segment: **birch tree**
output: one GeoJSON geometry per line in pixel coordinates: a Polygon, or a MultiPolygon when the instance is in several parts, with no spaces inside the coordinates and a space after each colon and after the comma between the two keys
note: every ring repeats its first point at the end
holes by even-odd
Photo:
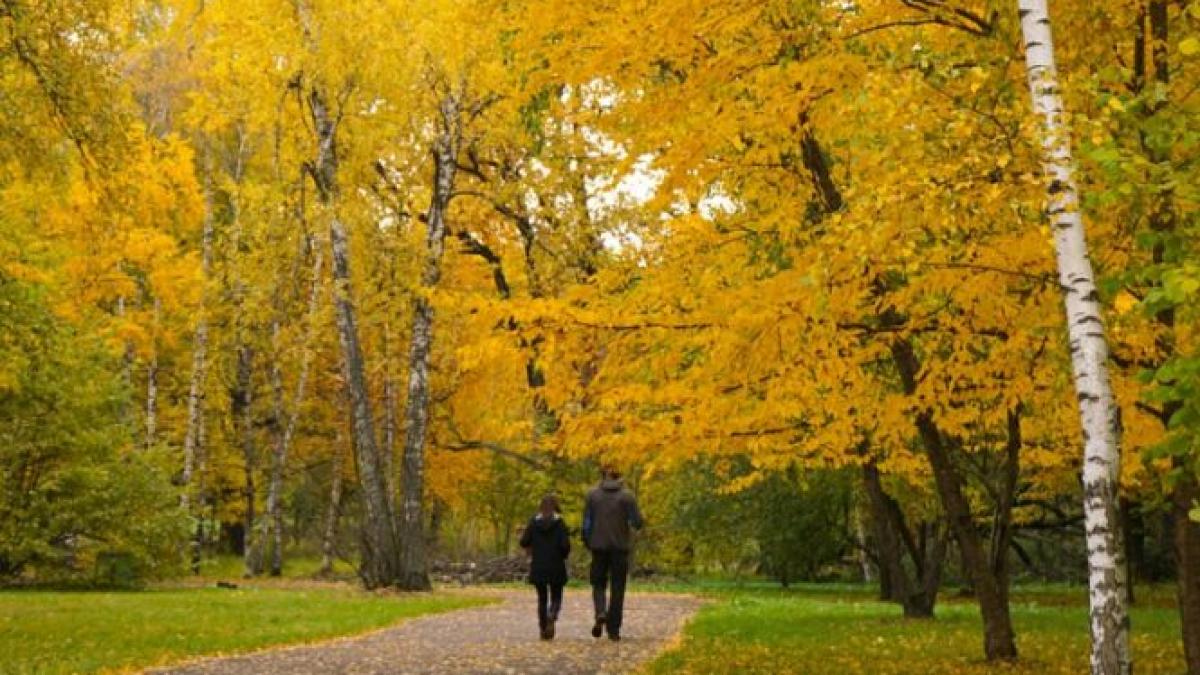
{"type": "Polygon", "coordinates": [[[299,422],[300,410],[304,400],[312,357],[311,348],[317,326],[317,312],[319,307],[323,258],[322,243],[315,237],[309,239],[313,257],[304,336],[301,342],[299,371],[290,405],[285,403],[282,376],[282,349],[280,334],[281,318],[277,315],[272,321],[272,334],[274,351],[271,373],[271,382],[273,401],[273,430],[274,438],[272,460],[266,507],[267,512],[260,529],[259,542],[264,551],[270,537],[272,548],[270,571],[271,576],[280,576],[282,572],[283,482],[289,451],[299,422]]]}
{"type": "Polygon", "coordinates": [[[330,213],[330,244],[332,255],[334,295],[338,335],[341,347],[345,381],[350,400],[353,443],[366,515],[363,556],[360,573],[368,588],[406,583],[400,571],[400,542],[376,438],[371,399],[367,386],[363,351],[359,338],[357,316],[351,292],[349,240],[345,223],[339,217],[336,204],[338,163],[336,153],[338,118],[329,108],[324,90],[315,84],[307,94],[309,109],[317,136],[317,150],[312,170],[320,201],[330,213]]]}
{"type": "MultiPolygon", "coordinates": [[[[181,508],[186,512],[190,511],[192,484],[203,435],[204,416],[205,380],[207,369],[209,330],[206,304],[208,299],[206,292],[201,299],[201,306],[194,331],[191,372],[187,398],[186,426],[183,447],[183,463],[180,481],[182,485],[180,496],[181,508]]],[[[202,278],[206,284],[212,273],[213,219],[211,191],[212,184],[205,184],[205,209],[201,245],[201,268],[202,278]]],[[[198,521],[192,542],[191,561],[193,574],[199,572],[200,548],[202,541],[202,526],[198,521]]],[[[212,167],[205,167],[210,172],[212,167]]],[[[206,181],[211,182],[211,176],[206,181]]]]}
{"type": "Polygon", "coordinates": [[[447,229],[446,216],[454,190],[458,156],[463,130],[462,89],[457,92],[446,92],[439,103],[436,136],[433,146],[434,170],[433,191],[427,213],[427,226],[425,256],[421,279],[422,294],[417,295],[413,301],[405,423],[406,427],[403,460],[403,507],[404,545],[402,568],[404,588],[427,589],[430,585],[426,568],[423,525],[424,456],[429,424],[430,390],[429,375],[433,338],[434,309],[428,295],[439,283],[447,229]]]}
{"type": "Polygon", "coordinates": [[[1107,372],[1108,353],[1095,278],[1088,252],[1078,193],[1072,173],[1072,155],[1059,88],[1047,0],[1017,0],[1034,114],[1041,119],[1043,165],[1047,181],[1047,211],[1054,237],[1060,287],[1063,294],[1073,374],[1084,441],[1083,481],[1086,542],[1089,572],[1090,623],[1092,639],[1091,668],[1093,673],[1127,673],[1132,671],[1123,544],[1118,527],[1118,484],[1120,453],[1120,420],[1107,372]]]}

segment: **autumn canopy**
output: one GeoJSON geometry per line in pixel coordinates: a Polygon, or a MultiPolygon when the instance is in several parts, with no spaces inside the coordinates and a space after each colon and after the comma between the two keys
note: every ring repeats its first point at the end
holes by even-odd
{"type": "Polygon", "coordinates": [[[637,562],[648,571],[754,573],[782,580],[876,580],[909,617],[932,617],[943,581],[969,586],[982,612],[986,658],[1018,658],[1008,594],[1013,579],[1090,580],[1093,671],[1126,672],[1131,658],[1125,619],[1129,580],[1176,582],[1188,672],[1200,671],[1200,3],[1183,0],[1054,1],[1019,0],[613,0],[567,3],[544,0],[0,0],[0,583],[100,578],[122,559],[142,579],[187,575],[223,552],[241,555],[246,576],[278,574],[291,554],[350,560],[366,587],[430,588],[431,571],[450,561],[510,553],[540,493],[556,491],[576,526],[583,492],[603,463],[623,468],[648,513],[637,562]]]}

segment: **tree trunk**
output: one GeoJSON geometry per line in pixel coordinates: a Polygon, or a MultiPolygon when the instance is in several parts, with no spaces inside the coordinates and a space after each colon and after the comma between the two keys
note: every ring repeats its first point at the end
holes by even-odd
{"type": "MultiPolygon", "coordinates": [[[[133,370],[135,358],[134,346],[131,340],[127,339],[124,342],[122,376],[129,397],[122,400],[122,417],[124,422],[129,425],[131,429],[135,429],[136,425],[133,418],[134,416],[132,398],[134,394],[133,377],[133,370]]],[[[124,319],[126,311],[126,297],[122,295],[117,297],[116,313],[117,317],[124,319]]]]}
{"type": "Polygon", "coordinates": [[[183,465],[181,476],[182,490],[180,495],[181,507],[186,510],[190,507],[191,496],[189,492],[196,466],[199,447],[200,430],[204,422],[205,379],[207,367],[208,325],[206,318],[202,313],[195,330],[192,367],[187,404],[187,426],[185,431],[183,465]]]}
{"type": "MultiPolygon", "coordinates": [[[[880,571],[882,599],[900,602],[906,618],[932,618],[941,581],[941,572],[946,552],[944,535],[936,530],[931,542],[918,544],[912,534],[897,503],[883,488],[877,468],[873,461],[863,465],[863,481],[868,497],[877,544],[880,571]],[[911,559],[914,575],[911,579],[903,561],[906,549],[911,559]]],[[[928,524],[922,524],[925,532],[929,531],[928,524]]]]}
{"type": "MultiPolygon", "coordinates": [[[[187,404],[187,423],[184,440],[182,473],[180,479],[181,484],[180,505],[184,512],[190,511],[192,483],[203,436],[205,384],[207,365],[208,333],[207,308],[207,284],[212,272],[212,251],[214,230],[211,186],[208,182],[212,167],[206,167],[205,204],[201,245],[202,257],[202,277],[205,288],[201,295],[201,304],[193,342],[193,357],[187,404]]],[[[198,573],[203,537],[203,514],[198,512],[191,555],[193,573],[198,573]]]]}
{"type": "MultiPolygon", "coordinates": [[[[1195,472],[1184,462],[1176,461],[1174,469],[1180,476],[1172,494],[1171,511],[1181,627],[1186,662],[1189,675],[1200,675],[1200,525],[1189,518],[1189,511],[1200,493],[1195,472]]],[[[1169,9],[1167,0],[1151,0],[1139,24],[1139,74],[1144,80],[1145,18],[1149,21],[1154,78],[1163,97],[1145,108],[1149,117],[1168,105],[1170,79],[1169,44],[1169,9]]],[[[1155,233],[1168,234],[1176,230],[1178,221],[1172,185],[1160,187],[1150,219],[1150,227],[1155,233]]],[[[1165,360],[1177,355],[1175,328],[1176,319],[1174,307],[1165,307],[1155,314],[1155,319],[1163,331],[1156,343],[1165,360]]],[[[1165,431],[1169,428],[1170,420],[1183,404],[1177,400],[1163,402],[1160,419],[1165,431]]],[[[1143,140],[1149,161],[1156,165],[1170,161],[1170,156],[1143,140]]],[[[1160,240],[1153,247],[1153,261],[1156,266],[1168,263],[1166,244],[1160,240]]]]}
{"type": "Polygon", "coordinates": [[[923,412],[917,416],[921,436],[933,469],[938,493],[959,546],[959,550],[979,603],[984,625],[984,647],[987,660],[1015,659],[1017,655],[1008,601],[1008,585],[1006,575],[997,574],[989,564],[989,557],[973,521],[969,503],[964,495],[961,476],[953,465],[940,432],[936,428],[929,413],[923,412]]]}
{"type": "Polygon", "coordinates": [[[407,581],[401,573],[400,547],[397,529],[377,444],[370,398],[366,380],[364,360],[358,332],[356,312],[352,297],[348,233],[337,212],[337,190],[336,119],[329,111],[323,91],[314,85],[308,96],[311,115],[317,135],[317,155],[312,173],[321,202],[330,213],[330,242],[333,265],[334,300],[346,387],[350,400],[353,446],[366,516],[364,543],[360,574],[368,588],[398,585],[407,588],[407,581]]]}
{"type": "Polygon", "coordinates": [[[147,366],[147,374],[145,422],[145,446],[147,450],[154,445],[157,437],[158,387],[158,348],[156,342],[161,309],[161,300],[156,297],[153,304],[154,320],[154,334],[151,338],[156,341],[151,346],[151,352],[147,366]]]}
{"type": "MultiPolygon", "coordinates": [[[[201,417],[197,430],[194,460],[196,469],[195,478],[197,500],[196,509],[196,523],[192,546],[192,558],[191,567],[194,574],[199,574],[201,558],[206,536],[204,527],[205,517],[205,507],[208,501],[206,490],[206,473],[207,457],[205,452],[207,436],[206,429],[203,418],[203,409],[201,409],[201,417]]],[[[215,522],[215,514],[216,510],[214,505],[211,519],[215,522]]]]}
{"type": "Polygon", "coordinates": [[[273,353],[269,376],[272,399],[271,429],[272,433],[272,455],[268,484],[265,517],[260,520],[258,538],[264,560],[269,546],[271,551],[271,561],[270,572],[271,576],[280,576],[282,567],[281,537],[272,537],[272,532],[279,533],[282,525],[282,501],[280,493],[282,486],[283,471],[286,458],[286,414],[282,379],[280,323],[277,315],[272,321],[271,328],[273,353]]]}
{"type": "MultiPolygon", "coordinates": [[[[409,589],[426,589],[431,587],[427,571],[423,525],[424,455],[428,426],[430,393],[429,372],[432,348],[434,311],[427,292],[416,294],[414,301],[409,359],[409,375],[405,419],[406,428],[403,462],[403,512],[404,552],[402,564],[403,587],[409,589]]],[[[424,291],[433,290],[439,284],[446,231],[446,214],[454,189],[459,145],[461,140],[461,119],[458,98],[448,93],[440,104],[440,128],[434,147],[434,189],[427,217],[427,231],[425,260],[421,283],[424,291]]]]}
{"type": "Polygon", "coordinates": [[[332,462],[330,499],[327,508],[322,539],[322,562],[317,574],[321,576],[327,576],[332,573],[333,566],[336,553],[336,539],[337,525],[340,514],[340,506],[342,495],[342,440],[339,436],[336,443],[335,452],[332,462]]]}
{"type": "Polygon", "coordinates": [[[243,452],[244,474],[244,542],[243,557],[245,578],[255,576],[261,572],[260,557],[256,548],[254,525],[256,521],[256,501],[257,497],[255,475],[257,467],[257,456],[253,433],[252,391],[253,349],[244,343],[238,347],[237,353],[238,359],[236,385],[234,397],[234,417],[239,425],[239,434],[243,452]]]}
{"type": "Polygon", "coordinates": [[[870,583],[874,581],[874,575],[871,566],[870,557],[867,550],[867,537],[863,521],[863,515],[860,508],[856,506],[852,513],[854,536],[858,552],[857,556],[862,576],[863,583],[870,583]]]}
{"type": "Polygon", "coordinates": [[[863,465],[863,481],[871,509],[881,580],[881,599],[902,601],[909,596],[909,585],[903,566],[901,546],[898,535],[892,526],[888,513],[887,496],[882,487],[877,469],[872,462],[863,465]]]}
{"type": "Polygon", "coordinates": [[[1108,353],[1093,270],[1089,258],[1077,190],[1072,173],[1072,154],[1059,91],[1047,0],[1018,0],[1033,111],[1042,121],[1043,166],[1049,180],[1047,213],[1052,222],[1060,283],[1063,292],[1072,363],[1084,441],[1083,481],[1085,524],[1089,569],[1089,596],[1092,643],[1091,666],[1093,673],[1129,673],[1132,669],[1123,546],[1120,537],[1117,497],[1120,454],[1119,412],[1111,390],[1107,368],[1108,353]]]}
{"type": "Polygon", "coordinates": [[[279,318],[273,322],[272,333],[275,344],[275,353],[271,371],[274,412],[274,443],[271,472],[267,501],[267,518],[263,518],[259,540],[262,547],[266,548],[268,528],[271,532],[272,552],[270,566],[270,576],[281,576],[282,571],[283,527],[283,477],[291,444],[298,424],[301,405],[304,399],[311,358],[310,350],[316,326],[320,295],[321,272],[323,263],[323,248],[317,244],[313,248],[312,276],[308,299],[306,332],[300,346],[301,350],[300,363],[295,390],[290,407],[285,406],[281,370],[281,346],[279,342],[279,318]]]}
{"type": "Polygon", "coordinates": [[[384,410],[383,433],[383,452],[382,459],[384,472],[386,479],[389,503],[394,504],[398,495],[396,483],[395,462],[396,416],[396,391],[395,380],[392,370],[390,323],[385,319],[383,330],[382,352],[384,364],[383,401],[384,410]]]}
{"type": "Polygon", "coordinates": [[[1145,560],[1145,553],[1144,528],[1138,506],[1133,502],[1124,496],[1119,499],[1119,505],[1121,520],[1121,535],[1126,547],[1126,553],[1127,603],[1132,608],[1136,604],[1135,595],[1135,586],[1143,572],[1145,560]]]}
{"type": "MultiPolygon", "coordinates": [[[[892,575],[889,567],[885,566],[885,561],[883,559],[884,552],[882,550],[878,552],[879,576],[880,585],[879,590],[879,600],[884,601],[899,601],[900,596],[897,591],[893,588],[892,575]]],[[[887,564],[894,564],[889,561],[887,564]]]]}
{"type": "Polygon", "coordinates": [[[1195,474],[1190,472],[1188,467],[1181,467],[1181,478],[1176,484],[1172,498],[1172,512],[1174,524],[1174,540],[1178,579],[1178,598],[1181,617],[1185,659],[1189,675],[1200,675],[1200,524],[1189,517],[1189,512],[1200,498],[1200,489],[1195,474]]]}
{"type": "MultiPolygon", "coordinates": [[[[964,493],[963,480],[950,455],[949,440],[945,438],[928,410],[920,410],[916,417],[916,427],[932,469],[939,498],[959,547],[963,563],[978,600],[984,624],[984,649],[987,660],[1011,660],[1017,657],[1014,636],[1008,602],[1008,580],[1004,563],[1006,550],[993,557],[989,555],[974,522],[969,502],[964,493]]],[[[901,377],[905,394],[915,394],[919,362],[909,339],[897,339],[891,344],[893,358],[901,377]]]]}

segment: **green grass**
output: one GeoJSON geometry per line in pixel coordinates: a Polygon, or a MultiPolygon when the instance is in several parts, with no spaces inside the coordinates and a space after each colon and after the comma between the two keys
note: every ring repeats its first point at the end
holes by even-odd
{"type": "Polygon", "coordinates": [[[130,670],[182,660],[192,656],[244,652],[272,645],[312,641],[378,629],[404,618],[482,604],[487,600],[441,593],[404,595],[367,593],[346,587],[326,586],[321,587],[202,588],[175,588],[128,592],[47,591],[41,590],[0,591],[0,673],[85,673],[109,670],[130,670]]]}
{"type": "MultiPolygon", "coordinates": [[[[787,590],[751,583],[738,587],[716,582],[694,586],[692,590],[715,600],[702,609],[686,629],[681,643],[648,666],[648,673],[781,673],[830,674],[869,673],[873,675],[904,673],[1087,673],[1089,643],[1085,592],[1079,587],[1053,586],[1020,587],[1014,590],[1012,610],[1021,659],[1015,664],[989,665],[982,661],[982,632],[978,609],[970,599],[947,598],[940,601],[933,621],[905,620],[897,606],[874,600],[874,588],[849,585],[805,585],[787,590]]],[[[1137,672],[1143,673],[1181,673],[1184,668],[1178,618],[1168,589],[1143,589],[1133,613],[1132,641],[1137,672]]],[[[686,586],[668,585],[657,590],[687,590],[686,586]]]]}

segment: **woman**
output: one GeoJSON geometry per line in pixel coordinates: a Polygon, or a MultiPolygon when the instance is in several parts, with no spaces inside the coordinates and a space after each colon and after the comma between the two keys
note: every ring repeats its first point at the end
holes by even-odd
{"type": "Polygon", "coordinates": [[[538,602],[538,620],[542,639],[547,640],[554,638],[556,621],[561,608],[563,591],[567,579],[566,560],[570,551],[569,535],[567,527],[561,517],[558,499],[552,495],[546,495],[541,501],[538,513],[533,516],[524,530],[520,544],[531,557],[529,581],[536,587],[538,602]]]}

